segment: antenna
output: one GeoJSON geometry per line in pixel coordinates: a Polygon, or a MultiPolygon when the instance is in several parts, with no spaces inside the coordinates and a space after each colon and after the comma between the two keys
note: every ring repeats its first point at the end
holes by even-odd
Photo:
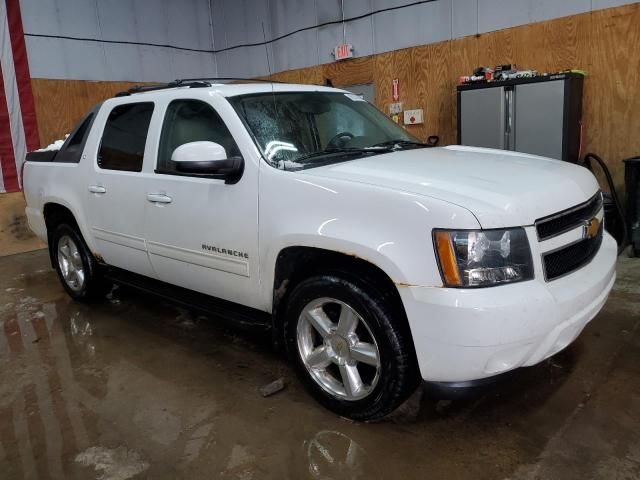
{"type": "MultiPolygon", "coordinates": [[[[265,29],[264,22],[261,22],[263,34],[263,39],[265,48],[265,52],[270,83],[271,83],[271,90],[274,109],[277,124],[279,125],[280,123],[279,115],[275,93],[274,88],[274,83],[272,79],[272,72],[270,64],[269,55],[267,46],[266,33],[265,29]]],[[[282,166],[286,171],[286,162],[283,162],[282,166]]]]}

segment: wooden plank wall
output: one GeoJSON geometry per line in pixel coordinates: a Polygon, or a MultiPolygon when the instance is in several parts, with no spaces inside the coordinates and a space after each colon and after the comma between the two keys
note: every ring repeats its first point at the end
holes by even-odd
{"type": "Polygon", "coordinates": [[[33,92],[41,146],[45,146],[69,133],[81,118],[96,104],[114,96],[118,92],[124,91],[138,84],[125,82],[111,82],[41,79],[32,79],[31,83],[33,92]]]}
{"type": "MultiPolygon", "coordinates": [[[[632,4],[450,41],[400,50],[342,62],[277,73],[272,76],[276,80],[297,83],[323,84],[329,78],[335,86],[374,82],[376,86],[376,104],[385,111],[391,100],[391,79],[400,79],[400,95],[405,109],[424,108],[426,124],[407,127],[423,140],[429,135],[440,135],[442,145],[456,142],[456,102],[455,89],[459,75],[469,74],[476,66],[515,63],[520,67],[549,72],[572,68],[584,69],[590,72],[585,84],[584,111],[584,152],[595,152],[607,160],[618,186],[623,184],[623,159],[640,153],[640,26],[640,4],[632,4]]],[[[41,141],[44,145],[68,132],[81,116],[94,104],[132,85],[127,83],[48,80],[34,79],[33,84],[41,141]]]]}

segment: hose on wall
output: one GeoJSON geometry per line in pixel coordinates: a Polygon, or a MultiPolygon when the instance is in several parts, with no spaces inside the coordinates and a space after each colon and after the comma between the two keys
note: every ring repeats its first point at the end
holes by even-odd
{"type": "Polygon", "coordinates": [[[601,157],[593,153],[587,153],[580,164],[594,173],[592,161],[595,161],[600,167],[605,176],[614,206],[622,224],[623,235],[618,247],[618,255],[620,255],[625,249],[629,243],[629,234],[626,216],[613,181],[610,171],[601,157]]]}

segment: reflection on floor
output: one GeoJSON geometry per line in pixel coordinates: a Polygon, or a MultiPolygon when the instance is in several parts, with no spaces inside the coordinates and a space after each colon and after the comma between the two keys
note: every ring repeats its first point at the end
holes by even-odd
{"type": "Polygon", "coordinates": [[[518,372],[507,382],[494,386],[476,398],[453,402],[436,402],[423,397],[417,412],[410,409],[388,421],[368,425],[349,422],[321,409],[301,388],[281,356],[271,350],[266,340],[222,327],[214,321],[128,290],[116,289],[103,304],[81,305],[68,300],[50,269],[45,251],[0,258],[0,479],[168,478],[278,479],[501,478],[640,478],[640,260],[621,259],[618,282],[604,311],[591,323],[573,346],[539,366],[518,372]],[[288,388],[272,397],[262,398],[256,388],[284,375],[288,388]]]}

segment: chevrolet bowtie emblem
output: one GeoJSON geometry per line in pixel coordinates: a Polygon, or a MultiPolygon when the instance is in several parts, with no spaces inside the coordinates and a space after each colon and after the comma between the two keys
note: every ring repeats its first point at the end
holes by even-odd
{"type": "Polygon", "coordinates": [[[585,221],[583,225],[583,239],[590,239],[596,236],[599,230],[600,224],[600,220],[595,217],[585,221]]]}

